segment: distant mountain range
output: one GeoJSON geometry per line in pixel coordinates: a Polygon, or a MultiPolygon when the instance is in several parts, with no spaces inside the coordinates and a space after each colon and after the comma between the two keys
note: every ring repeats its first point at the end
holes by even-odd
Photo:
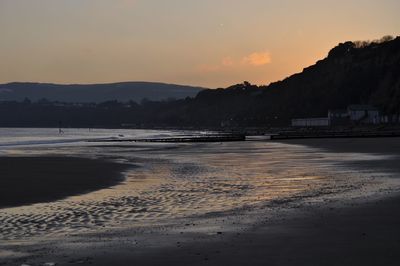
{"type": "Polygon", "coordinates": [[[97,103],[114,100],[125,102],[132,100],[138,102],[147,99],[153,101],[159,101],[171,99],[183,99],[187,97],[192,97],[205,88],[169,84],[145,82],[128,82],[104,84],[94,84],[86,85],[76,84],[66,85],[43,83],[25,83],[15,82],[17,83],[0,84],[0,101],[23,101],[26,97],[32,101],[44,99],[51,101],[56,101],[74,103],[97,103]]]}

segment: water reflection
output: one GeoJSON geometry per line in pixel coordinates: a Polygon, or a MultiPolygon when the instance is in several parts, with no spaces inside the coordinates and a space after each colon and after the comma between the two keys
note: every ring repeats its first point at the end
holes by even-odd
{"type": "Polygon", "coordinates": [[[126,181],[114,187],[79,196],[72,197],[55,202],[0,210],[0,239],[15,239],[45,235],[49,236],[121,227],[172,221],[177,218],[189,216],[200,216],[208,213],[228,211],[233,209],[250,208],[259,204],[284,202],[289,199],[310,198],[322,195],[335,194],[359,188],[367,183],[378,183],[371,174],[363,173],[350,168],[338,167],[338,163],[357,158],[361,160],[382,159],[384,156],[372,155],[359,156],[327,153],[307,147],[268,142],[239,142],[235,143],[181,144],[123,144],[116,146],[112,144],[93,144],[83,143],[63,145],[37,146],[33,148],[13,148],[8,154],[54,155],[77,156],[92,158],[106,158],[132,164],[133,168],[125,172],[126,181]]]}

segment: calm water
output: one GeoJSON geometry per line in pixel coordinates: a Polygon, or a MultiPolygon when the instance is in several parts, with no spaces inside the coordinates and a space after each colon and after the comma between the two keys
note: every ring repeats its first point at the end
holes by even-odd
{"type": "Polygon", "coordinates": [[[110,138],[116,138],[120,139],[127,138],[158,138],[182,135],[205,134],[208,132],[182,131],[171,131],[149,130],[99,129],[64,129],[62,134],[59,133],[59,129],[55,128],[34,128],[30,129],[20,128],[0,128],[0,150],[4,150],[4,147],[27,145],[36,145],[72,143],[83,142],[88,140],[110,138]]]}
{"type": "Polygon", "coordinates": [[[133,130],[107,130],[67,129],[62,135],[58,135],[58,129],[0,129],[0,153],[4,156],[33,156],[52,155],[75,156],[90,158],[104,158],[129,164],[133,167],[124,173],[126,180],[119,185],[87,194],[53,202],[0,210],[0,239],[24,239],[28,237],[58,236],[73,233],[94,232],[98,230],[121,228],[172,222],[176,219],[186,217],[200,217],[213,213],[222,213],[234,210],[249,209],[262,205],[279,205],[289,201],[304,200],[310,201],[321,200],[347,193],[365,193],[369,190],[372,192],[392,186],[384,174],[348,168],[345,163],[356,160],[380,160],[386,157],[381,155],[355,154],[350,153],[344,154],[330,153],[303,146],[264,141],[256,141],[225,143],[164,144],[150,143],[87,143],[87,139],[162,137],[192,134],[196,132],[133,130]]]}

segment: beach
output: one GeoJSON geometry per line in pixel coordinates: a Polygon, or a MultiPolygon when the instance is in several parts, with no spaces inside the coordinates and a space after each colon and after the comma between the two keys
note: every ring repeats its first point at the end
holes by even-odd
{"type": "MultiPolygon", "coordinates": [[[[67,153],[73,160],[64,165],[51,162],[56,167],[46,172],[64,169],[75,162],[85,174],[96,168],[86,179],[91,183],[102,174],[113,178],[78,191],[68,190],[32,205],[0,209],[1,230],[0,251],[0,265],[42,265],[47,262],[62,265],[399,265],[400,232],[398,164],[400,152],[400,138],[387,139],[315,140],[272,142],[266,141],[206,144],[119,144],[92,144],[88,150],[80,145],[30,148],[32,158],[13,159],[26,168],[37,160],[61,160],[67,153]],[[91,151],[83,155],[82,150],[91,151]]],[[[2,160],[18,154],[21,150],[11,150],[2,160]]]]}
{"type": "Polygon", "coordinates": [[[236,233],[224,233],[220,235],[214,231],[214,235],[205,237],[200,234],[192,233],[185,237],[175,235],[167,240],[172,242],[176,245],[165,247],[139,247],[134,243],[112,246],[99,252],[79,253],[78,257],[82,260],[89,258],[87,263],[82,265],[234,265],[398,265],[400,258],[398,251],[400,247],[400,216],[398,210],[400,202],[399,196],[394,198],[365,203],[356,203],[349,206],[338,206],[334,204],[328,204],[318,207],[303,207],[294,213],[287,214],[275,219],[265,221],[244,232],[236,233]]]}
{"type": "Polygon", "coordinates": [[[376,266],[400,266],[400,0],[373,1],[257,0],[242,1],[218,0],[185,1],[181,0],[63,0],[0,0],[0,266],[376,266]]]}
{"type": "Polygon", "coordinates": [[[83,194],[118,184],[123,178],[121,172],[124,168],[124,164],[119,164],[102,160],[94,160],[82,158],[64,157],[0,157],[0,175],[9,177],[0,180],[0,208],[22,206],[36,203],[53,201],[75,195],[83,194]]]}

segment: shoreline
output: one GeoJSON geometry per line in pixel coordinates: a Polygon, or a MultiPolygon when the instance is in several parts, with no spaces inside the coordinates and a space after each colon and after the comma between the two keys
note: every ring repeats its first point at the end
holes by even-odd
{"type": "Polygon", "coordinates": [[[124,165],[100,159],[88,159],[75,157],[45,156],[37,156],[33,157],[0,157],[0,176],[3,177],[0,181],[0,209],[7,208],[16,207],[59,200],[72,196],[80,195],[116,185],[124,180],[122,171],[128,167],[124,165]]]}
{"type": "Polygon", "coordinates": [[[86,258],[87,262],[81,261],[78,265],[147,265],[250,265],[327,265],[398,265],[400,258],[398,251],[400,247],[400,230],[397,226],[400,222],[400,215],[395,212],[400,204],[400,194],[396,196],[369,202],[357,203],[339,207],[335,202],[321,206],[316,206],[297,208],[284,212],[272,219],[265,219],[248,230],[232,232],[217,232],[213,230],[211,235],[204,236],[201,232],[187,232],[182,228],[183,233],[167,234],[161,240],[149,234],[145,235],[154,241],[158,239],[162,244],[155,244],[150,241],[143,241],[140,236],[127,237],[123,243],[113,240],[104,243],[108,248],[99,248],[86,252],[75,251],[72,256],[79,258],[86,258]]]}
{"type": "Polygon", "coordinates": [[[400,138],[394,138],[390,137],[386,138],[354,138],[342,139],[338,138],[316,139],[302,139],[280,140],[273,141],[288,144],[301,145],[325,150],[333,152],[346,153],[356,153],[391,154],[400,156],[400,138]]]}
{"type": "MultiPolygon", "coordinates": [[[[375,195],[348,201],[340,200],[328,200],[316,203],[308,202],[283,203],[275,208],[269,213],[269,208],[261,209],[260,213],[252,212],[259,218],[257,223],[247,226],[248,220],[254,220],[251,213],[233,213],[232,216],[211,217],[205,222],[201,223],[200,219],[195,217],[182,218],[174,225],[164,227],[160,225],[145,229],[132,229],[121,232],[110,230],[89,235],[72,236],[68,239],[56,239],[54,243],[41,243],[22,248],[17,244],[17,250],[22,252],[33,249],[42,250],[37,253],[14,260],[5,261],[4,265],[20,265],[24,263],[31,265],[42,265],[47,262],[55,262],[59,265],[97,265],[101,266],[114,265],[286,265],[399,265],[400,256],[397,252],[400,248],[400,213],[398,212],[400,204],[400,195],[397,191],[391,194],[381,191],[375,195]]],[[[365,169],[389,171],[398,176],[400,172],[397,162],[400,154],[400,138],[398,143],[390,139],[375,140],[370,142],[366,140],[354,140],[350,142],[339,140],[330,142],[310,140],[281,141],[288,144],[305,145],[337,153],[373,153],[389,155],[391,159],[361,162],[355,166],[365,169]]]]}
{"type": "MultiPolygon", "coordinates": [[[[85,265],[150,265],[335,265],[398,265],[400,261],[400,230],[398,226],[400,222],[400,192],[390,194],[381,192],[367,198],[353,199],[348,201],[336,200],[312,204],[296,203],[292,207],[290,203],[278,208],[272,218],[265,217],[248,229],[229,232],[222,231],[229,225],[223,225],[214,229],[215,223],[210,226],[211,235],[204,236],[200,231],[186,232],[182,225],[170,242],[177,244],[164,247],[154,247],[148,243],[138,247],[136,243],[128,246],[118,245],[107,250],[85,253],[90,259],[85,265]]],[[[281,141],[288,144],[303,145],[337,153],[368,153],[393,155],[389,160],[362,162],[355,166],[365,169],[369,168],[387,171],[400,175],[399,157],[400,153],[400,139],[381,139],[372,143],[365,139],[353,140],[337,140],[332,142],[309,140],[281,141]]],[[[267,209],[260,216],[266,215],[267,209]]]]}
{"type": "Polygon", "coordinates": [[[212,217],[202,222],[195,218],[180,219],[176,224],[165,227],[161,225],[150,228],[143,228],[114,232],[110,231],[87,235],[77,235],[64,242],[55,239],[47,243],[41,243],[28,246],[28,250],[37,250],[37,253],[24,255],[26,249],[20,248],[18,242],[10,245],[6,252],[14,249],[17,257],[19,251],[22,256],[14,260],[10,257],[2,263],[0,258],[0,265],[12,265],[19,266],[24,263],[31,265],[42,265],[52,261],[60,265],[109,266],[142,265],[146,266],[167,265],[181,266],[192,265],[238,265],[269,265],[273,266],[290,265],[358,265],[367,266],[380,265],[397,266],[400,261],[400,255],[398,251],[400,247],[400,215],[398,211],[400,204],[400,193],[391,195],[381,195],[367,199],[346,202],[332,201],[314,204],[296,204],[273,209],[272,214],[262,213],[258,222],[247,228],[243,227],[243,220],[249,219],[246,215],[229,217],[212,217]]]}

